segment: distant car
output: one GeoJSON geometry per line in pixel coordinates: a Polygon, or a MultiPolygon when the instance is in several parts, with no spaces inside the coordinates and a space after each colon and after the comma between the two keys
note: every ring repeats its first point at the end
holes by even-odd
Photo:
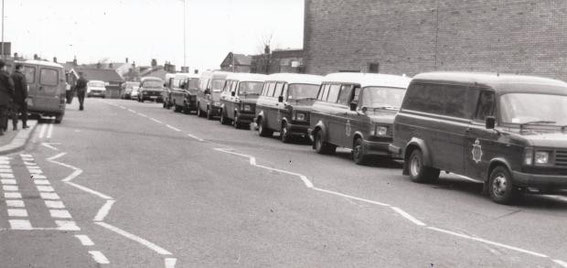
{"type": "Polygon", "coordinates": [[[164,90],[164,82],[162,79],[155,77],[143,77],[141,80],[140,87],[138,95],[138,101],[143,102],[147,100],[158,102],[163,102],[163,97],[162,93],[164,90]]]}
{"type": "Polygon", "coordinates": [[[122,84],[122,86],[123,92],[121,96],[122,99],[130,99],[131,97],[131,93],[134,88],[139,88],[140,82],[126,82],[122,84]]]}
{"type": "Polygon", "coordinates": [[[87,83],[87,97],[100,97],[105,98],[106,96],[106,84],[104,81],[96,80],[92,80],[87,83]]]}
{"type": "Polygon", "coordinates": [[[139,88],[133,88],[130,93],[130,98],[128,99],[134,100],[138,100],[139,90],[139,88]]]}

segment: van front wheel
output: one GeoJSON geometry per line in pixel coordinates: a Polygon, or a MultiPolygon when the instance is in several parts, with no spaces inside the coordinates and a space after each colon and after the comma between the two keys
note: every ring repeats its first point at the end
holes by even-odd
{"type": "Polygon", "coordinates": [[[410,179],[414,182],[422,183],[425,182],[431,182],[436,180],[439,178],[440,170],[430,167],[425,166],[422,152],[418,148],[411,153],[409,160],[409,171],[410,179]]]}
{"type": "Polygon", "coordinates": [[[325,142],[323,138],[322,130],[318,130],[314,136],[315,149],[318,154],[331,154],[335,153],[336,150],[336,146],[332,144],[325,142]]]}
{"type": "Polygon", "coordinates": [[[506,168],[502,166],[498,166],[490,173],[488,189],[489,195],[492,200],[497,203],[504,204],[508,204],[515,200],[518,195],[517,189],[513,186],[512,181],[512,177],[510,173],[506,168]]]}

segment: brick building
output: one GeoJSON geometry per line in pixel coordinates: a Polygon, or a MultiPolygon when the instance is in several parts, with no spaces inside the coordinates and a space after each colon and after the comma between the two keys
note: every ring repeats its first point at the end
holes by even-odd
{"type": "Polygon", "coordinates": [[[322,74],[339,71],[359,71],[414,75],[420,72],[439,70],[485,71],[530,74],[558,78],[567,81],[567,0],[397,0],[393,1],[375,0],[345,0],[339,1],[305,0],[304,57],[305,72],[309,73],[322,74]]]}

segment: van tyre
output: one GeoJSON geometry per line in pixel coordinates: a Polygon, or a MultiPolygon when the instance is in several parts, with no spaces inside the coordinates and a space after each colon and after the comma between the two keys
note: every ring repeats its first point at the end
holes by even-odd
{"type": "Polygon", "coordinates": [[[225,110],[221,110],[220,113],[220,118],[219,120],[222,125],[228,125],[230,124],[230,120],[225,116],[224,111],[225,110]]]}
{"type": "Polygon", "coordinates": [[[422,151],[418,149],[414,149],[411,154],[408,162],[409,168],[409,173],[410,179],[414,182],[422,183],[435,181],[439,178],[440,170],[435,168],[424,166],[424,160],[422,151]]]}
{"type": "Polygon", "coordinates": [[[257,121],[258,128],[258,132],[259,136],[264,137],[270,137],[273,135],[273,131],[266,128],[265,125],[265,124],[262,118],[258,118],[258,123],[257,121]]]}
{"type": "Polygon", "coordinates": [[[518,196],[519,192],[516,188],[512,183],[512,177],[508,169],[502,166],[498,166],[493,169],[490,175],[487,189],[491,200],[497,203],[502,204],[509,204],[513,202],[518,196]]]}
{"type": "Polygon", "coordinates": [[[317,153],[322,154],[334,154],[336,150],[336,146],[332,144],[328,143],[323,139],[323,135],[322,131],[317,131],[314,138],[315,139],[314,144],[315,149],[317,153]]]}
{"type": "Polygon", "coordinates": [[[233,126],[237,129],[240,129],[241,127],[241,123],[239,121],[238,113],[235,113],[234,116],[233,126]]]}
{"type": "Polygon", "coordinates": [[[55,119],[55,123],[57,124],[60,124],[62,122],[64,115],[65,114],[58,114],[60,115],[56,115],[55,119]]]}
{"type": "Polygon", "coordinates": [[[208,107],[207,106],[206,116],[207,120],[212,120],[213,118],[212,112],[210,108],[208,107]]]}
{"type": "Polygon", "coordinates": [[[280,138],[283,143],[290,143],[292,138],[290,133],[289,132],[287,128],[287,124],[283,122],[280,131],[280,138]]]}
{"type": "Polygon", "coordinates": [[[204,116],[202,111],[200,107],[200,105],[198,102],[197,107],[197,115],[198,117],[202,117],[204,116]]]}
{"type": "Polygon", "coordinates": [[[369,160],[370,157],[364,152],[363,142],[361,138],[359,137],[357,138],[356,138],[353,144],[352,155],[353,161],[358,165],[363,165],[368,164],[369,160]]]}

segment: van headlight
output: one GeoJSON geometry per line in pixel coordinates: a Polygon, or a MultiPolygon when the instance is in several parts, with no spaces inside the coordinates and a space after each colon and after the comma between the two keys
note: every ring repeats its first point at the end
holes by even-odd
{"type": "Polygon", "coordinates": [[[251,111],[251,105],[246,104],[246,105],[243,106],[243,110],[246,111],[251,111]]]}
{"type": "Polygon", "coordinates": [[[385,126],[375,125],[370,134],[373,136],[387,136],[388,134],[388,127],[385,126]]]}
{"type": "Polygon", "coordinates": [[[549,164],[550,160],[550,153],[547,151],[536,151],[534,155],[534,161],[536,165],[544,165],[549,164]]]}
{"type": "Polygon", "coordinates": [[[307,116],[306,115],[306,114],[302,112],[298,112],[294,111],[292,115],[292,120],[297,121],[306,121],[307,116]]]}

